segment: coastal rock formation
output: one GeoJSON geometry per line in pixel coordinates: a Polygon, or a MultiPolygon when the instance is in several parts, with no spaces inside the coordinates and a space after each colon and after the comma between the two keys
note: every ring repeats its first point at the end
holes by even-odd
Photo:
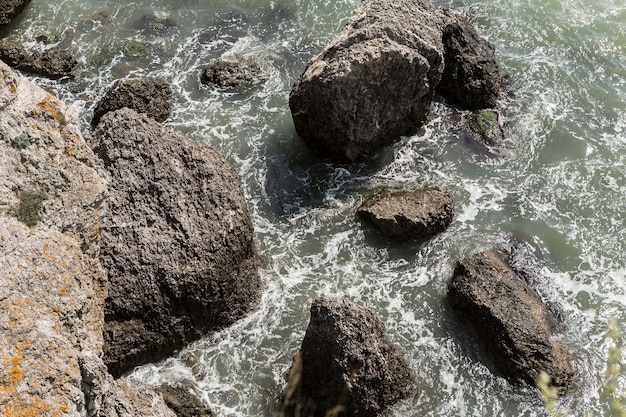
{"type": "Polygon", "coordinates": [[[149,77],[136,77],[116,81],[101,100],[97,103],[92,121],[92,126],[97,126],[102,116],[109,112],[117,110],[126,107],[147,115],[158,122],[163,122],[171,115],[171,102],[172,92],[171,88],[167,82],[161,78],[149,77]]]}
{"type": "Polygon", "coordinates": [[[400,136],[414,133],[425,121],[435,89],[443,72],[444,53],[441,39],[440,18],[429,0],[364,0],[340,34],[321,52],[311,60],[291,91],[289,104],[297,133],[315,150],[328,156],[355,161],[381,145],[400,136]]]}
{"type": "Polygon", "coordinates": [[[225,61],[215,61],[203,68],[201,74],[201,82],[204,84],[210,84],[215,85],[221,88],[234,88],[250,86],[261,79],[261,69],[257,64],[251,63],[248,64],[244,63],[225,61]]]}
{"type": "Polygon", "coordinates": [[[110,212],[103,218],[100,259],[108,274],[108,296],[105,306],[105,335],[104,358],[110,372],[116,377],[137,365],[162,359],[187,344],[233,323],[247,314],[259,300],[260,286],[251,220],[237,174],[224,157],[208,146],[194,142],[165,128],[144,114],[124,108],[104,115],[93,135],[93,147],[110,176],[109,198],[110,212]]]}
{"type": "Polygon", "coordinates": [[[55,47],[46,50],[42,52],[37,52],[30,54],[22,45],[8,41],[0,41],[0,59],[4,62],[12,67],[28,73],[43,76],[48,78],[55,79],[66,77],[73,77],[72,72],[78,64],[77,60],[67,51],[63,49],[55,47]]]}
{"type": "Polygon", "coordinates": [[[495,107],[499,96],[503,79],[495,57],[495,48],[486,40],[480,37],[473,26],[463,16],[447,14],[443,28],[443,42],[445,53],[445,68],[439,85],[437,89],[448,101],[469,110],[475,110],[495,107]]]}
{"type": "Polygon", "coordinates": [[[0,29],[10,24],[14,18],[22,12],[25,7],[29,4],[31,0],[0,0],[0,29]]]}
{"type": "Polygon", "coordinates": [[[471,323],[501,372],[514,382],[534,384],[542,370],[551,377],[554,386],[564,389],[570,384],[573,376],[573,369],[565,350],[559,341],[555,331],[558,322],[541,300],[535,291],[524,282],[495,251],[485,251],[458,262],[454,273],[454,277],[449,286],[448,299],[459,315],[471,323]]]}
{"type": "Polygon", "coordinates": [[[311,306],[311,318],[300,350],[289,372],[285,403],[288,415],[307,417],[318,416],[375,416],[391,405],[415,392],[415,383],[409,368],[399,348],[392,344],[386,336],[383,321],[370,310],[344,299],[317,299],[311,306]]]}
{"type": "Polygon", "coordinates": [[[454,202],[446,192],[436,187],[432,187],[411,191],[394,191],[383,189],[369,196],[357,210],[357,214],[362,218],[370,222],[384,234],[392,238],[411,239],[425,239],[442,232],[451,224],[454,214],[454,202]]]}
{"type": "Polygon", "coordinates": [[[207,408],[200,398],[193,394],[186,388],[178,386],[161,386],[157,389],[163,396],[163,398],[168,407],[174,411],[177,417],[205,417],[214,415],[207,408]]]}
{"type": "Polygon", "coordinates": [[[173,416],[156,392],[123,379],[116,381],[107,373],[102,359],[104,304],[106,293],[106,275],[98,260],[101,217],[106,210],[106,177],[97,171],[95,157],[81,135],[77,115],[68,107],[42,89],[20,78],[4,64],[0,63],[0,413],[2,417],[24,416],[47,416],[96,417],[173,416]]]}

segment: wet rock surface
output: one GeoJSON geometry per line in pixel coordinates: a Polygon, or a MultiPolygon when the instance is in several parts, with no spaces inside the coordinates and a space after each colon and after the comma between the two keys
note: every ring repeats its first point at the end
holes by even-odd
{"type": "Polygon", "coordinates": [[[147,115],[158,122],[164,122],[171,115],[171,109],[172,91],[170,85],[164,80],[160,78],[150,77],[135,77],[116,81],[97,104],[92,121],[92,126],[97,126],[102,116],[109,112],[117,110],[126,107],[147,115]]]}
{"type": "Polygon", "coordinates": [[[56,47],[50,48],[42,52],[29,53],[22,45],[8,41],[0,41],[0,59],[8,65],[14,68],[28,73],[42,76],[53,79],[57,79],[65,77],[73,77],[72,71],[75,69],[78,63],[71,53],[64,49],[56,47]]]}
{"type": "Polygon", "coordinates": [[[376,416],[392,404],[415,393],[415,383],[402,352],[387,338],[382,320],[370,310],[345,299],[332,298],[315,300],[311,307],[311,318],[300,350],[289,373],[285,405],[288,416],[376,416]]]}
{"type": "Polygon", "coordinates": [[[258,82],[262,79],[262,72],[260,67],[254,63],[244,63],[225,61],[215,61],[202,69],[201,76],[201,83],[208,85],[214,85],[221,88],[231,88],[248,87],[258,82]]]}
{"type": "Polygon", "coordinates": [[[137,365],[162,359],[187,344],[233,323],[247,314],[259,300],[260,284],[257,268],[258,263],[253,241],[253,228],[241,187],[235,171],[222,156],[210,147],[194,142],[181,135],[173,133],[145,115],[125,108],[105,115],[94,133],[94,149],[111,177],[109,191],[110,212],[103,219],[100,259],[108,274],[108,296],[105,306],[105,334],[104,359],[111,373],[117,376],[137,365]]]}
{"type": "Polygon", "coordinates": [[[444,54],[441,40],[440,19],[432,4],[426,0],[375,1],[367,0],[362,2],[344,29],[327,47],[311,60],[291,91],[289,104],[297,133],[315,150],[327,156],[355,161],[382,145],[400,136],[414,133],[425,121],[435,89],[439,83],[443,69],[444,54]]]}
{"type": "Polygon", "coordinates": [[[367,197],[357,211],[359,216],[373,225],[382,233],[392,238],[405,239],[425,239],[442,232],[451,224],[454,214],[454,202],[446,192],[436,187],[432,187],[411,191],[395,191],[384,189],[378,191],[367,197]]]}
{"type": "Polygon", "coordinates": [[[541,371],[546,372],[552,379],[552,383],[561,389],[566,389],[571,383],[574,372],[566,351],[557,334],[558,322],[533,289],[528,286],[495,251],[485,251],[458,262],[451,282],[449,286],[448,299],[451,305],[458,315],[470,322],[500,371],[514,382],[534,385],[541,371]]]}
{"type": "Polygon", "coordinates": [[[464,17],[448,13],[444,22],[442,39],[445,52],[445,68],[440,82],[437,89],[448,101],[469,110],[476,110],[495,107],[498,99],[503,81],[503,77],[495,58],[495,48],[486,40],[480,37],[473,26],[464,17]]]}
{"type": "Polygon", "coordinates": [[[177,417],[197,417],[212,416],[213,414],[197,396],[189,391],[189,389],[183,387],[165,386],[161,386],[157,389],[163,396],[164,400],[168,407],[174,411],[177,417]]]}
{"type": "Polygon", "coordinates": [[[20,14],[23,10],[30,2],[32,0],[0,0],[0,29],[10,24],[16,16],[20,14]]]}

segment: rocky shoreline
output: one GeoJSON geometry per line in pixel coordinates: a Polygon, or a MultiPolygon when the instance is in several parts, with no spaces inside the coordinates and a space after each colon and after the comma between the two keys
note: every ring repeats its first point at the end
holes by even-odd
{"type": "MultiPolygon", "coordinates": [[[[166,358],[192,342],[232,325],[255,309],[262,292],[252,222],[237,174],[222,155],[160,125],[170,115],[170,88],[162,79],[134,78],[117,81],[98,104],[92,120],[93,133],[87,144],[75,115],[65,104],[0,63],[0,135],[1,267],[0,351],[4,365],[0,375],[0,411],[8,417],[28,415],[73,416],[182,416],[186,407],[185,393],[163,392],[126,379],[123,375],[136,366],[166,358]]],[[[311,148],[325,156],[351,161],[362,160],[379,147],[426,124],[436,93],[466,116],[467,125],[488,143],[497,145],[502,130],[496,115],[503,77],[495,59],[494,50],[464,18],[435,8],[428,0],[376,1],[364,0],[336,40],[313,58],[293,87],[289,101],[296,131],[311,148]],[[491,122],[496,136],[485,137],[483,118],[491,122]]],[[[383,322],[370,310],[344,299],[315,299],[308,328],[289,374],[280,407],[285,415],[377,415],[396,402],[420,391],[402,353],[386,336],[383,322]]],[[[574,382],[574,368],[564,345],[560,344],[556,321],[531,287],[493,250],[459,262],[449,286],[448,303],[473,325],[503,374],[516,383],[533,384],[543,370],[563,392],[574,382]]],[[[421,190],[377,191],[358,209],[359,216],[393,239],[424,240],[445,231],[454,218],[454,202],[445,191],[432,186],[421,190]]],[[[53,78],[71,76],[73,59],[56,50],[33,56],[6,42],[0,49],[0,57],[18,70],[46,73],[53,78]]],[[[227,89],[258,81],[258,67],[219,63],[203,69],[202,80],[227,89]]],[[[29,1],[7,6],[5,16],[15,16],[29,1]]],[[[210,415],[197,407],[191,415],[210,415]]]]}

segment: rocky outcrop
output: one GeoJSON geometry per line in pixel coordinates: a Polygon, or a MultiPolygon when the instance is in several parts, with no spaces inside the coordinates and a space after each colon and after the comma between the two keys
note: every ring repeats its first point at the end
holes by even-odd
{"type": "Polygon", "coordinates": [[[382,144],[400,136],[414,133],[425,121],[435,89],[439,83],[443,70],[444,54],[441,40],[440,19],[429,0],[364,0],[342,32],[321,52],[311,60],[291,91],[289,104],[297,133],[314,149],[326,155],[347,160],[357,160],[382,144]]]}
{"type": "Polygon", "coordinates": [[[250,86],[262,79],[262,72],[260,67],[254,63],[244,63],[225,61],[215,61],[208,65],[202,69],[200,79],[203,84],[214,85],[221,88],[241,88],[250,86]]]}
{"type": "Polygon", "coordinates": [[[111,177],[108,215],[103,218],[100,259],[108,274],[108,296],[105,307],[105,335],[104,358],[111,373],[116,376],[138,365],[164,358],[186,344],[232,324],[247,314],[259,299],[260,287],[251,220],[237,175],[224,157],[211,148],[174,133],[143,114],[125,108],[104,115],[94,133],[94,149],[111,177]]]}
{"type": "Polygon", "coordinates": [[[101,359],[103,342],[104,302],[106,294],[106,275],[98,260],[101,218],[106,209],[106,177],[97,171],[94,155],[81,136],[76,114],[47,92],[18,77],[5,65],[0,63],[0,405],[0,413],[3,417],[26,416],[116,417],[147,416],[173,416],[157,393],[125,380],[113,381],[101,359]],[[40,198],[26,198],[34,194],[40,198]]]}
{"type": "Polygon", "coordinates": [[[163,122],[171,115],[171,106],[172,92],[171,88],[167,82],[161,78],[147,77],[136,77],[116,81],[97,104],[92,121],[92,126],[96,127],[102,116],[109,112],[117,110],[126,107],[147,115],[158,122],[163,122]]]}
{"type": "Polygon", "coordinates": [[[7,41],[0,41],[0,59],[4,62],[12,67],[25,72],[53,79],[57,79],[65,77],[73,77],[72,71],[76,68],[78,62],[68,51],[57,47],[50,48],[42,52],[35,52],[30,54],[22,45],[7,41]]]}
{"type": "Polygon", "coordinates": [[[463,16],[447,14],[443,28],[443,44],[445,52],[445,68],[439,85],[437,89],[448,101],[469,110],[475,110],[495,107],[499,96],[503,78],[495,57],[495,48],[489,42],[478,35],[475,29],[463,16]]]}
{"type": "Polygon", "coordinates": [[[565,349],[556,334],[557,320],[541,300],[535,291],[526,284],[495,251],[486,251],[458,262],[454,273],[454,277],[449,286],[448,298],[451,305],[459,315],[471,323],[501,372],[514,382],[534,384],[541,371],[547,373],[555,386],[564,389],[572,382],[573,369],[565,349]]]}
{"type": "Polygon", "coordinates": [[[207,408],[200,398],[190,392],[190,390],[181,386],[160,386],[158,390],[163,396],[164,400],[168,407],[174,411],[177,417],[198,417],[213,416],[212,412],[207,408]]]}
{"type": "Polygon", "coordinates": [[[30,2],[30,0],[0,0],[0,29],[10,24],[15,17],[20,14],[23,10],[30,2]]]}
{"type": "Polygon", "coordinates": [[[383,321],[370,310],[344,299],[319,299],[312,302],[310,322],[300,350],[289,373],[285,401],[286,415],[307,417],[316,416],[376,416],[391,405],[415,392],[415,383],[402,352],[386,337],[383,321]]]}
{"type": "Polygon", "coordinates": [[[444,231],[451,224],[454,214],[454,203],[448,193],[436,187],[432,187],[411,191],[394,191],[386,189],[380,190],[367,197],[357,211],[358,215],[365,220],[370,222],[380,231],[391,238],[408,239],[423,239],[431,237],[444,231]]]}

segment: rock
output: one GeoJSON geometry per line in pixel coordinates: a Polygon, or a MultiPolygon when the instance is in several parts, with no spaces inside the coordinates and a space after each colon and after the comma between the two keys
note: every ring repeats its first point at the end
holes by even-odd
{"type": "Polygon", "coordinates": [[[445,53],[445,68],[437,90],[449,101],[469,110],[476,110],[496,107],[503,79],[495,57],[495,48],[487,41],[479,36],[473,26],[462,16],[448,14],[443,29],[443,42],[445,53]]]}
{"type": "Polygon", "coordinates": [[[92,121],[92,126],[96,127],[102,116],[109,112],[117,110],[126,107],[134,110],[140,113],[144,113],[158,122],[163,122],[171,115],[171,106],[172,92],[171,88],[167,82],[161,78],[147,77],[135,77],[116,81],[99,102],[96,107],[92,121]]]}
{"type": "Polygon", "coordinates": [[[458,262],[454,273],[454,277],[449,286],[448,298],[451,305],[458,314],[471,323],[501,372],[514,382],[534,385],[541,371],[549,374],[555,386],[565,390],[571,382],[574,372],[566,351],[558,339],[554,329],[558,329],[557,321],[549,310],[542,302],[537,293],[526,284],[495,251],[485,251],[458,262]]]}
{"type": "Polygon", "coordinates": [[[315,150],[325,155],[353,161],[363,157],[381,145],[403,135],[413,134],[425,122],[436,87],[443,71],[443,46],[441,42],[440,19],[429,0],[364,0],[340,34],[325,49],[312,59],[293,87],[288,101],[297,133],[315,150]]]}
{"type": "Polygon", "coordinates": [[[76,59],[67,51],[61,48],[53,47],[41,52],[36,52],[31,55],[30,58],[22,62],[18,67],[20,70],[53,79],[57,79],[65,77],[73,77],[72,72],[76,67],[78,63],[76,59]]]}
{"type": "Polygon", "coordinates": [[[221,88],[237,88],[250,86],[261,79],[261,69],[256,63],[244,63],[224,61],[216,61],[204,67],[201,73],[201,82],[204,84],[210,84],[215,85],[221,88]]]}
{"type": "Polygon", "coordinates": [[[28,59],[29,55],[25,48],[21,45],[10,41],[0,40],[0,59],[8,65],[15,68],[28,59]]]}
{"type": "MultiPolygon", "coordinates": [[[[0,210],[0,376],[0,416],[43,416],[98,417],[169,416],[161,397],[152,391],[153,400],[148,408],[142,408],[126,395],[106,371],[102,356],[106,274],[98,260],[101,218],[105,211],[106,177],[96,169],[96,159],[80,133],[78,118],[73,110],[42,89],[19,77],[4,64],[0,62],[0,200],[3,206],[0,210]],[[25,190],[35,190],[46,194],[39,207],[37,221],[30,226],[18,219],[19,196],[25,190]],[[14,137],[27,137],[28,146],[14,146],[14,137]]],[[[128,390],[136,384],[128,382],[128,390]]],[[[147,396],[150,391],[141,389],[147,396]]]]}
{"type": "Polygon", "coordinates": [[[383,189],[367,197],[357,211],[358,215],[371,223],[384,234],[392,238],[409,239],[423,239],[431,237],[444,231],[451,224],[454,214],[454,202],[446,192],[436,187],[432,187],[411,191],[394,191],[383,189]]]}
{"type": "Polygon", "coordinates": [[[380,318],[370,310],[344,299],[317,299],[311,307],[311,318],[301,348],[290,371],[285,404],[288,415],[307,417],[332,415],[365,417],[377,415],[394,403],[415,393],[415,382],[401,351],[386,338],[384,325],[380,318]]]}
{"type": "Polygon", "coordinates": [[[505,140],[504,131],[500,125],[498,112],[489,110],[480,110],[468,114],[464,116],[464,126],[468,127],[463,131],[477,142],[482,143],[488,146],[502,146],[505,140]]]}
{"type": "Polygon", "coordinates": [[[15,17],[20,14],[23,10],[30,2],[30,0],[0,0],[0,29],[10,24],[15,17]]]}
{"type": "Polygon", "coordinates": [[[100,259],[108,274],[108,296],[105,306],[105,335],[104,358],[110,372],[117,376],[141,364],[162,359],[191,342],[232,324],[250,311],[259,300],[260,284],[257,268],[258,263],[253,240],[253,228],[242,190],[235,171],[222,156],[210,147],[194,142],[165,128],[153,120],[128,108],[105,114],[94,133],[94,149],[111,177],[109,198],[110,212],[103,218],[100,259]]]}
{"type": "Polygon", "coordinates": [[[200,398],[199,398],[188,389],[183,387],[164,386],[159,386],[158,390],[163,396],[164,400],[170,409],[171,409],[176,413],[177,417],[193,417],[212,416],[213,414],[207,408],[200,398]]]}

